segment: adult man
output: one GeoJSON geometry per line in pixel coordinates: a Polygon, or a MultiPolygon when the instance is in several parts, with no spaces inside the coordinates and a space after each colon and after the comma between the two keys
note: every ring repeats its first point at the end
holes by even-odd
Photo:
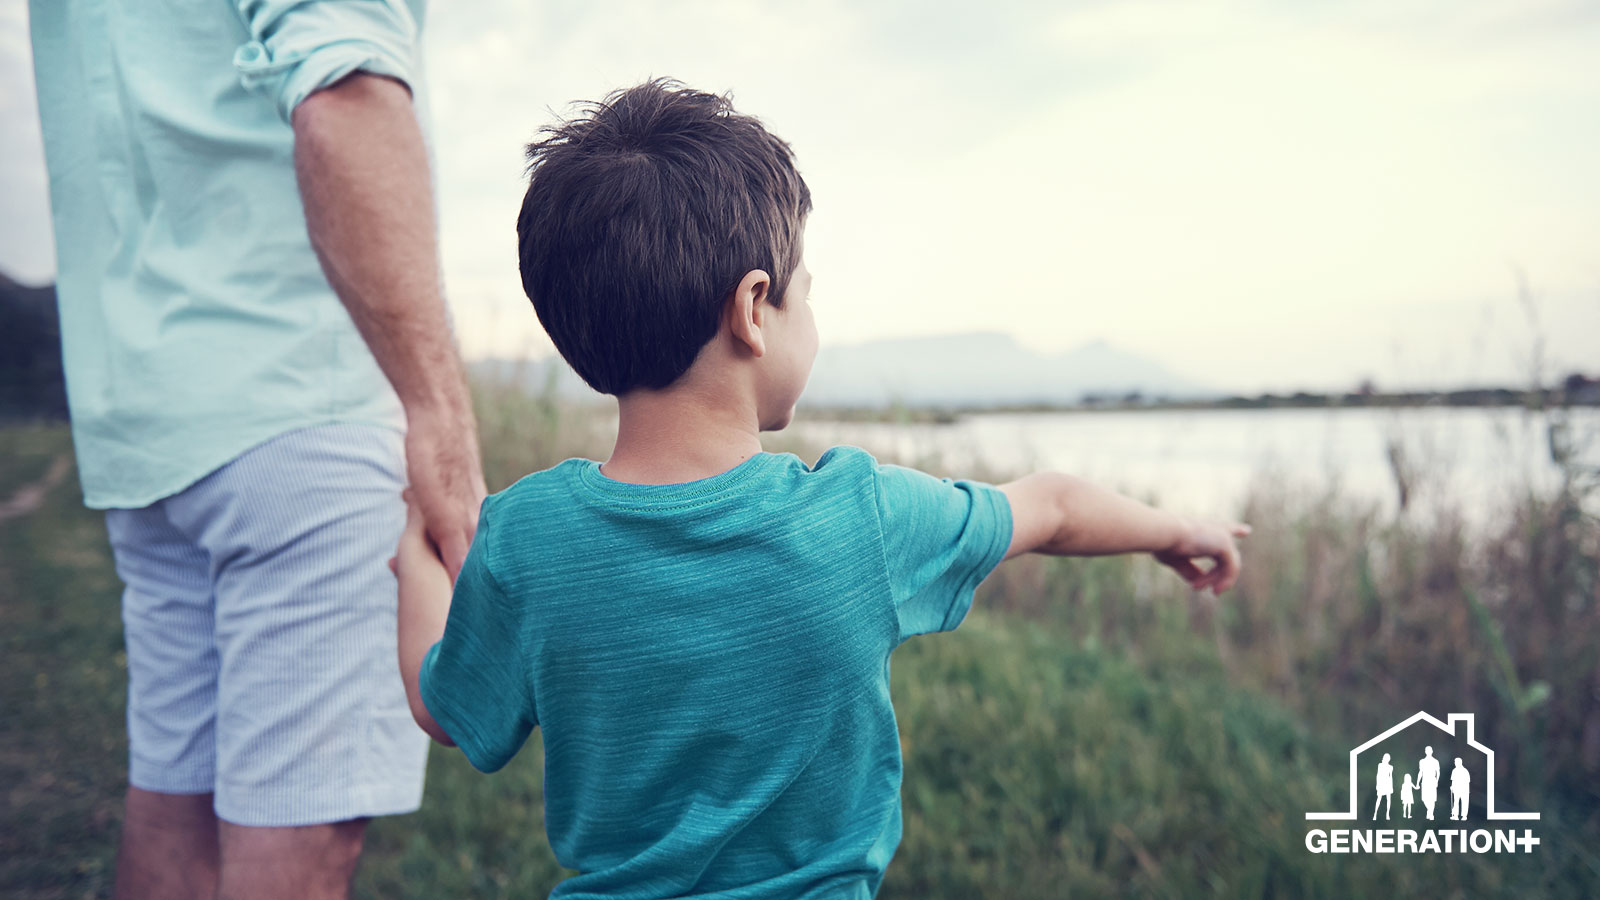
{"type": "Polygon", "coordinates": [[[1452,808],[1451,820],[1465,820],[1467,816],[1468,803],[1470,784],[1470,774],[1464,766],[1462,759],[1458,757],[1455,761],[1451,782],[1452,808]]]}
{"type": "Polygon", "coordinates": [[[484,491],[469,397],[438,284],[431,188],[422,129],[419,34],[424,0],[249,0],[151,4],[84,0],[33,0],[30,7],[38,91],[55,221],[64,357],[84,504],[105,511],[123,592],[129,676],[130,784],[116,879],[119,897],[344,897],[369,817],[418,808],[427,739],[411,722],[396,664],[393,578],[386,565],[405,523],[401,491],[408,478],[453,575],[466,553],[484,491]]]}
{"type": "Polygon", "coordinates": [[[1432,820],[1437,798],[1437,789],[1440,778],[1440,766],[1438,761],[1433,755],[1432,746],[1426,746],[1425,751],[1425,757],[1419,761],[1419,775],[1422,797],[1426,809],[1427,819],[1432,820]]]}

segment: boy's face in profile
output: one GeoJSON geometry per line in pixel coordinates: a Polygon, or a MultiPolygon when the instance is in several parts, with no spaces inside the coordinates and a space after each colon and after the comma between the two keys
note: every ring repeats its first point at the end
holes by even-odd
{"type": "Polygon", "coordinates": [[[804,389],[818,351],[819,338],[809,300],[812,278],[804,263],[803,252],[791,278],[782,310],[767,306],[768,317],[763,329],[769,331],[767,377],[760,408],[770,411],[770,419],[761,423],[761,430],[781,430],[792,421],[795,405],[804,389]]]}

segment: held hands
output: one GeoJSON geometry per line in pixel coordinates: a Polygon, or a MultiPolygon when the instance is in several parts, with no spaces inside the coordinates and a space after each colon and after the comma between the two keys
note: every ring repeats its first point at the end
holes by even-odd
{"type": "Polygon", "coordinates": [[[480,507],[486,495],[475,425],[469,413],[407,408],[408,425],[406,439],[407,470],[411,484],[409,501],[421,516],[425,531],[443,562],[453,583],[465,559],[476,529],[480,507]]]}
{"type": "Polygon", "coordinates": [[[452,581],[433,541],[428,535],[423,514],[413,490],[409,486],[401,493],[407,503],[407,521],[395,555],[389,561],[389,567],[403,583],[424,581],[443,582],[447,594],[452,581]]]}
{"type": "Polygon", "coordinates": [[[1184,518],[1185,527],[1181,538],[1169,548],[1153,553],[1155,559],[1178,573],[1189,585],[1192,590],[1201,591],[1209,587],[1215,596],[1231,588],[1236,580],[1241,566],[1241,557],[1233,539],[1250,535],[1251,527],[1244,523],[1228,523],[1184,518]],[[1194,559],[1209,558],[1215,561],[1209,569],[1203,570],[1195,564],[1194,559]]]}

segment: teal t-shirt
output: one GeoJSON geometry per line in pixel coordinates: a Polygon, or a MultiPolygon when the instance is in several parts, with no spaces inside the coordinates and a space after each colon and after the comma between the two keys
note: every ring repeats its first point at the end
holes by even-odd
{"type": "Polygon", "coordinates": [[[560,883],[552,898],[866,898],[874,895],[901,836],[901,751],[889,689],[889,654],[911,636],[955,629],[966,616],[975,588],[1004,557],[1012,536],[1011,508],[1003,492],[987,482],[948,479],[877,461],[861,448],[836,445],[809,466],[793,453],[760,453],[717,476],[680,484],[640,485],[610,479],[593,460],[574,458],[528,476],[484,500],[473,544],[458,578],[444,635],[424,659],[419,690],[430,712],[478,769],[489,773],[504,766],[538,725],[545,741],[545,827],[558,862],[581,873],[560,883]]]}

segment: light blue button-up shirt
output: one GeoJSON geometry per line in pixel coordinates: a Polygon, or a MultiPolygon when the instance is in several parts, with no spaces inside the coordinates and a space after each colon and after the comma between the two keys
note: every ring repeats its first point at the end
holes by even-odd
{"type": "Polygon", "coordinates": [[[140,507],[176,493],[247,450],[287,430],[331,422],[375,423],[404,430],[406,420],[399,400],[325,278],[309,241],[293,165],[292,111],[306,96],[357,70],[392,76],[410,85],[424,123],[420,36],[425,0],[31,0],[30,13],[37,86],[54,218],[63,355],[75,447],[86,507],[140,507]]]}

